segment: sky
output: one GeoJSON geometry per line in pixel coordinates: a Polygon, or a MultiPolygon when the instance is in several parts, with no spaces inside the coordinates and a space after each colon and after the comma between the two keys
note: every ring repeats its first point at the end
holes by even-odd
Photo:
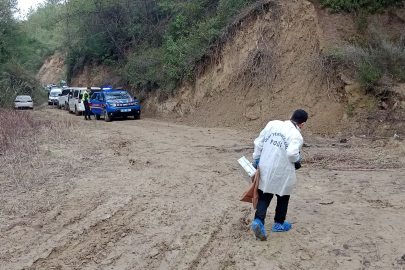
{"type": "Polygon", "coordinates": [[[44,2],[44,0],[18,0],[18,6],[21,10],[22,15],[23,14],[27,13],[28,9],[32,6],[34,7],[39,3],[44,2]]]}

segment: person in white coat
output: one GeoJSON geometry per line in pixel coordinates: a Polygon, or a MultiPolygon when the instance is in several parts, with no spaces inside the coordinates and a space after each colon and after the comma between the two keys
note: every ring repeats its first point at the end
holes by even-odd
{"type": "Polygon", "coordinates": [[[277,204],[272,231],[277,232],[287,231],[291,228],[291,224],[285,221],[290,196],[293,190],[296,179],[295,169],[299,169],[301,160],[300,151],[303,145],[303,138],[300,132],[301,128],[308,119],[308,115],[306,111],[300,109],[295,111],[290,120],[284,121],[275,120],[268,123],[254,142],[254,150],[253,157],[260,173],[259,190],[259,198],[255,215],[255,219],[252,224],[252,227],[256,237],[263,241],[267,239],[264,227],[267,209],[274,195],[277,195],[277,204]]]}

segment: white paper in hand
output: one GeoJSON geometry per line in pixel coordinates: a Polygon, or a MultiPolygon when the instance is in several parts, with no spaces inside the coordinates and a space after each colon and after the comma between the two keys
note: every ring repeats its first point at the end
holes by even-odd
{"type": "Polygon", "coordinates": [[[256,170],[250,162],[244,156],[239,159],[238,160],[239,163],[247,174],[248,174],[249,177],[253,177],[255,175],[256,171],[256,170]]]}

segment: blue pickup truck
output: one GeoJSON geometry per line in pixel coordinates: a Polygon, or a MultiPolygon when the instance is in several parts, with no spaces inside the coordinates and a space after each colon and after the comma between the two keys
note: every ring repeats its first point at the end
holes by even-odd
{"type": "Polygon", "coordinates": [[[136,119],[140,119],[141,110],[139,102],[134,98],[126,91],[122,89],[118,89],[114,90],[110,90],[94,91],[90,99],[89,105],[93,114],[98,121],[103,114],[105,122],[109,122],[113,120],[113,118],[120,117],[125,119],[129,116],[133,116],[135,120],[136,119]]]}

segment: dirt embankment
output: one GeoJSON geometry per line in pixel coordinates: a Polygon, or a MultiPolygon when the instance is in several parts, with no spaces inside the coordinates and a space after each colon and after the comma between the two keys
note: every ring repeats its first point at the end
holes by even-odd
{"type": "Polygon", "coordinates": [[[301,108],[309,111],[310,119],[306,129],[318,134],[335,134],[340,131],[344,124],[345,102],[345,97],[340,88],[312,69],[314,59],[324,45],[323,32],[319,25],[317,13],[313,5],[307,1],[282,2],[270,2],[268,11],[253,13],[241,19],[236,28],[229,35],[219,55],[214,59],[212,64],[204,68],[204,72],[196,81],[194,85],[186,85],[179,89],[178,93],[165,102],[159,102],[157,97],[152,97],[147,100],[144,107],[146,111],[155,111],[165,114],[175,113],[186,117],[186,121],[211,126],[232,126],[243,127],[255,130],[262,128],[270,119],[287,119],[294,109],[301,108]]]}
{"type": "Polygon", "coordinates": [[[39,80],[41,84],[53,84],[57,85],[58,83],[61,79],[66,80],[66,64],[65,62],[66,56],[63,54],[58,53],[47,59],[41,68],[37,75],[37,79],[39,80]]]}
{"type": "MultiPolygon", "coordinates": [[[[296,1],[267,1],[268,9],[261,12],[253,12],[236,20],[235,25],[222,39],[225,43],[210,59],[200,63],[200,74],[194,84],[185,84],[168,100],[161,102],[158,95],[150,95],[144,105],[146,114],[173,117],[180,117],[182,122],[213,127],[237,127],[258,131],[271,119],[287,119],[294,109],[301,108],[309,112],[310,118],[303,133],[325,135],[370,134],[391,137],[396,133],[405,133],[404,119],[405,95],[400,93],[404,86],[399,85],[394,87],[393,98],[389,101],[366,95],[364,90],[353,77],[353,71],[344,73],[329,66],[320,57],[322,51],[333,46],[341,46],[362,38],[358,28],[359,19],[351,14],[331,14],[314,3],[303,0],[296,1]]],[[[366,22],[389,37],[404,36],[403,10],[370,16],[366,22]]]]}
{"type": "Polygon", "coordinates": [[[77,76],[72,76],[71,85],[81,87],[90,86],[99,87],[107,82],[112,85],[116,86],[120,79],[115,76],[112,67],[105,66],[101,65],[86,65],[80,72],[76,70],[77,76]]]}

